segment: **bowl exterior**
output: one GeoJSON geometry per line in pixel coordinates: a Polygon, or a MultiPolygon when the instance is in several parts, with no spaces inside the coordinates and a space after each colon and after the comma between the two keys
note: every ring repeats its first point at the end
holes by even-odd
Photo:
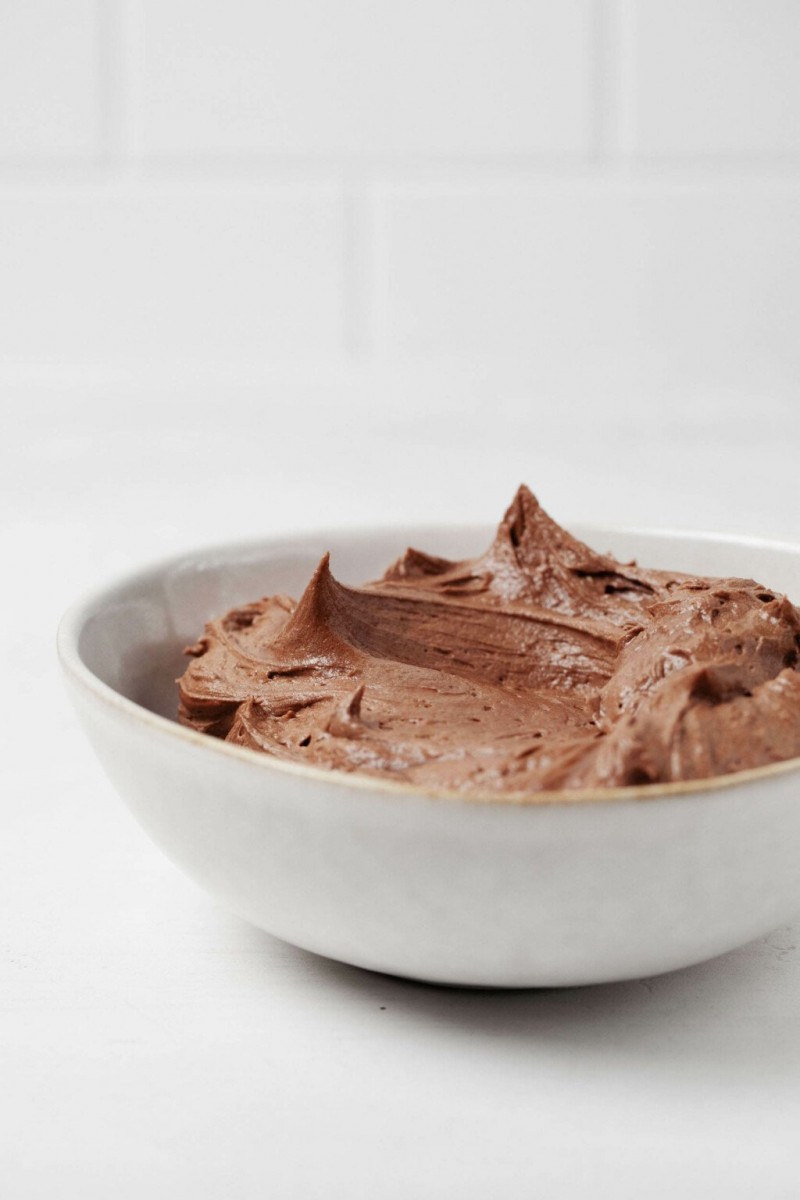
{"type": "MultiPolygon", "coordinates": [[[[346,581],[373,577],[410,542],[456,558],[480,551],[492,531],[465,528],[343,531],[201,550],[140,571],[76,605],[61,625],[58,648],[77,710],[112,782],[155,842],[192,878],[236,912],[283,939],[320,954],[371,969],[441,983],[480,986],[548,986],[595,983],[659,973],[703,960],[766,933],[800,909],[800,768],[797,764],[671,794],[628,792],[587,801],[516,803],[452,799],[396,790],[366,779],[290,768],[179,727],[169,717],[175,712],[175,677],[182,669],[182,646],[194,640],[204,620],[267,590],[298,594],[325,549],[346,581]]],[[[800,548],[733,539],[628,530],[584,531],[592,544],[655,566],[760,578],[796,597],[800,594],[800,548]]]]}
{"type": "Polygon", "coordinates": [[[71,677],[72,699],[110,779],[153,840],[192,878],[232,910],[279,937],[316,953],[373,970],[451,985],[518,987],[587,984],[651,975],[699,962],[766,933],[793,915],[800,904],[800,772],[789,772],[704,792],[639,800],[565,804],[497,804],[437,798],[277,771],[256,757],[177,737],[96,694],[71,677]]]}

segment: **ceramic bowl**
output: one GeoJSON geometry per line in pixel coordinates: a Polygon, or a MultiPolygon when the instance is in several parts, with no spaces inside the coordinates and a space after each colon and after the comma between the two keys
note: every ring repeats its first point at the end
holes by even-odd
{"type": "MultiPolygon", "coordinates": [[[[277,761],[177,725],[175,680],[185,667],[181,648],[196,639],[207,619],[271,591],[299,595],[324,551],[331,550],[333,571],[347,583],[375,577],[410,543],[442,555],[464,557],[479,553],[491,540],[492,528],[426,528],[314,534],[197,551],[145,568],[77,602],[59,629],[59,652],[75,707],[108,775],[142,826],[179,867],[232,910],[279,937],[319,954],[370,969],[445,984],[512,987],[586,984],[645,976],[697,963],[770,931],[800,909],[800,759],[709,781],[632,788],[542,793],[520,800],[465,798],[277,761]]],[[[705,535],[583,527],[575,531],[593,546],[648,565],[716,575],[750,576],[800,598],[800,547],[705,535]]]]}

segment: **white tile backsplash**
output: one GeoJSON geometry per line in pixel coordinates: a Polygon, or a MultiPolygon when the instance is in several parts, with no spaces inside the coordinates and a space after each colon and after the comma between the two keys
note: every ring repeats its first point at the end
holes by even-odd
{"type": "Polygon", "coordinates": [[[0,7],[0,160],[20,160],[24,163],[41,159],[92,156],[99,152],[103,117],[102,111],[99,21],[99,0],[70,0],[69,4],[45,0],[4,0],[0,7]]]}
{"type": "Polygon", "coordinates": [[[565,370],[574,384],[616,370],[634,333],[636,255],[632,201],[626,189],[566,184],[527,184],[508,181],[488,186],[385,188],[376,193],[378,244],[376,255],[376,336],[379,348],[389,355],[509,358],[534,362],[546,377],[552,368],[565,370]]]}
{"type": "Polygon", "coordinates": [[[410,0],[399,3],[365,0],[301,0],[266,4],[259,0],[144,0],[138,61],[141,83],[143,152],[164,155],[421,155],[585,153],[591,129],[591,0],[410,0]]]}
{"type": "Polygon", "coordinates": [[[689,156],[718,155],[753,156],[800,155],[800,5],[794,0],[633,0],[628,8],[633,25],[633,86],[632,105],[633,150],[646,155],[689,156]]]}
{"type": "Polygon", "coordinates": [[[127,364],[132,371],[161,358],[170,367],[229,361],[239,366],[268,358],[280,361],[311,355],[326,358],[340,352],[343,274],[342,202],[338,187],[141,185],[65,186],[0,190],[0,364],[18,369],[21,364],[127,364]]]}
{"type": "Polygon", "coordinates": [[[597,183],[590,180],[556,184],[381,189],[377,195],[379,247],[376,257],[376,335],[379,349],[390,357],[415,356],[529,362],[538,385],[556,401],[577,392],[611,401],[639,393],[643,401],[698,397],[698,402],[751,395],[764,401],[792,399],[800,376],[800,186],[731,183],[682,185],[655,183],[597,183]]]}
{"type": "Polygon", "coordinates": [[[773,399],[796,408],[800,373],[800,184],[790,181],[766,183],[741,182],[665,189],[652,187],[636,206],[640,257],[637,272],[637,350],[647,367],[647,375],[663,394],[696,399],[698,404],[717,399],[723,402],[719,407],[747,411],[756,423],[773,399]]]}
{"type": "MultiPolygon", "coordinates": [[[[8,0],[0,6],[0,378],[51,378],[81,370],[192,376],[276,378],[282,364],[336,364],[341,395],[364,370],[373,379],[425,379],[425,403],[455,405],[471,372],[564,404],[590,396],[612,414],[634,404],[792,403],[800,364],[796,331],[800,309],[800,7],[794,0],[524,0],[151,0],[8,0]]],[[[396,386],[377,390],[400,404],[396,386]]]]}

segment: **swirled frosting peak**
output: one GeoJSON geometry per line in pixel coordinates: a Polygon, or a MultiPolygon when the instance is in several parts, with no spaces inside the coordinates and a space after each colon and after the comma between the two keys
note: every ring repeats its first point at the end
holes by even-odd
{"type": "Polygon", "coordinates": [[[800,613],[787,599],[751,580],[707,578],[639,567],[595,552],[554,523],[526,487],[520,488],[484,555],[456,562],[410,548],[375,582],[352,588],[337,581],[325,556],[298,601],[284,595],[270,595],[209,622],[201,639],[186,650],[192,661],[179,681],[179,721],[211,735],[286,760],[463,793],[507,794],[576,787],[617,786],[709,777],[800,755],[800,613]]]}

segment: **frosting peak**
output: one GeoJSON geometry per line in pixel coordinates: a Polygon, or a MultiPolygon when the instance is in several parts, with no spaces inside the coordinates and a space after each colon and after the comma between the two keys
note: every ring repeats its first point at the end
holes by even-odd
{"type": "Polygon", "coordinates": [[[203,637],[186,651],[192,659],[180,681],[179,720],[205,732],[281,758],[464,792],[513,793],[565,787],[608,786],[705,777],[800,755],[800,613],[788,600],[750,580],[722,580],[644,569],[596,552],[556,525],[525,486],[519,488],[488,549],[476,559],[452,561],[410,548],[377,580],[354,589],[335,580],[326,554],[297,603],[285,596],[266,597],[207,624],[203,637]]]}

